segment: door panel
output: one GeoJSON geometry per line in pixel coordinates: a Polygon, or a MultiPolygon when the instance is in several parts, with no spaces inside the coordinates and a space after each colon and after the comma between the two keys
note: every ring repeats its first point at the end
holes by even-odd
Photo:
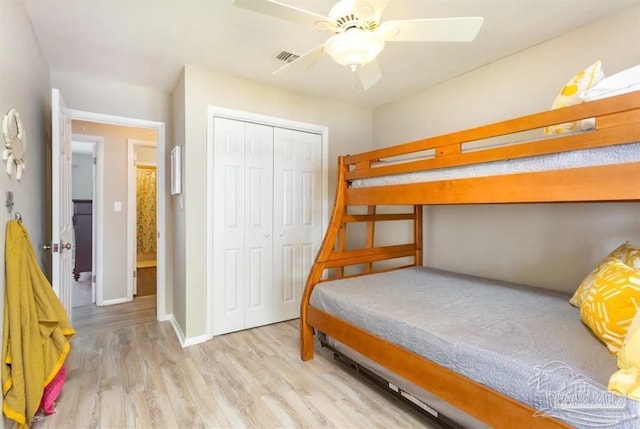
{"type": "Polygon", "coordinates": [[[214,254],[214,282],[223,281],[223,285],[214,285],[214,334],[221,334],[271,323],[273,319],[272,290],[272,182],[273,134],[272,127],[219,118],[215,118],[214,123],[214,254]],[[224,255],[224,264],[219,263],[222,251],[224,255]]]}
{"type": "Polygon", "coordinates": [[[247,307],[250,309],[257,309],[265,306],[265,298],[263,290],[264,280],[262,276],[263,267],[263,262],[268,256],[265,255],[264,249],[256,248],[249,248],[247,251],[248,258],[247,275],[249,275],[247,288],[249,293],[247,307]]]}
{"type": "Polygon", "coordinates": [[[302,187],[301,193],[302,198],[301,205],[301,219],[302,225],[307,226],[311,226],[313,223],[313,181],[314,177],[312,172],[303,171],[301,175],[302,187]]]}
{"type": "Polygon", "coordinates": [[[73,226],[72,221],[73,211],[71,187],[72,159],[72,135],[71,122],[63,99],[58,89],[52,89],[52,175],[51,179],[52,187],[52,240],[51,244],[52,258],[52,286],[70,317],[72,308],[73,226]]]}
{"type": "MultiPolygon", "coordinates": [[[[281,203],[276,206],[276,210],[280,208],[282,215],[282,225],[288,227],[294,227],[294,205],[293,203],[296,193],[294,189],[295,183],[294,171],[289,169],[281,170],[280,172],[281,181],[277,191],[280,193],[281,203]]],[[[276,186],[279,184],[273,184],[276,186]]]]}
{"type": "Polygon", "coordinates": [[[280,281],[279,288],[281,291],[281,295],[279,296],[281,303],[285,303],[289,304],[293,302],[295,298],[295,293],[296,263],[296,249],[294,245],[286,244],[281,246],[281,263],[279,264],[280,272],[280,281]]]}
{"type": "Polygon", "coordinates": [[[243,329],[244,325],[244,251],[245,236],[243,223],[244,199],[240,197],[244,189],[244,160],[245,144],[244,123],[227,119],[215,118],[214,125],[214,184],[213,196],[214,200],[213,231],[214,250],[213,259],[213,273],[216,283],[214,289],[214,335],[243,329]]]}
{"type": "Polygon", "coordinates": [[[283,320],[299,317],[299,308],[302,291],[315,254],[319,247],[322,237],[321,165],[322,139],[321,135],[275,127],[274,132],[274,273],[274,285],[273,292],[276,314],[283,320]]]}
{"type": "Polygon", "coordinates": [[[238,292],[241,288],[243,282],[239,275],[243,272],[240,261],[242,252],[241,249],[233,248],[227,248],[225,251],[225,255],[223,268],[224,272],[223,282],[224,292],[224,310],[227,315],[232,314],[241,314],[242,310],[240,305],[241,297],[238,292]]]}
{"type": "Polygon", "coordinates": [[[245,295],[247,299],[245,307],[245,329],[274,322],[274,317],[271,291],[273,266],[272,253],[273,240],[272,236],[273,162],[273,127],[250,123],[246,123],[245,134],[245,142],[246,146],[245,161],[246,186],[244,194],[246,211],[245,218],[246,273],[245,295]]]}
{"type": "Polygon", "coordinates": [[[310,271],[310,270],[315,259],[316,254],[318,250],[320,241],[313,243],[308,243],[302,244],[301,249],[302,257],[301,264],[304,277],[304,281],[306,282],[306,277],[310,271]]]}

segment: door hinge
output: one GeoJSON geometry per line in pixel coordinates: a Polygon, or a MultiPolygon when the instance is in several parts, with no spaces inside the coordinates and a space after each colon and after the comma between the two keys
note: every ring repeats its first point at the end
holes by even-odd
{"type": "Polygon", "coordinates": [[[93,162],[93,165],[96,165],[97,163],[97,158],[95,157],[92,158],[93,162]]]}
{"type": "Polygon", "coordinates": [[[136,278],[137,276],[137,270],[134,270],[133,273],[133,278],[136,278]]]}
{"type": "Polygon", "coordinates": [[[97,279],[96,281],[96,276],[94,273],[91,278],[92,282],[92,283],[96,283],[97,279]]]}

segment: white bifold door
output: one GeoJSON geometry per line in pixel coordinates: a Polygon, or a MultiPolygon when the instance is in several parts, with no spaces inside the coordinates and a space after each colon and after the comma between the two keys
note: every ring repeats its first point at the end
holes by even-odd
{"type": "Polygon", "coordinates": [[[223,118],[214,118],[213,252],[213,334],[217,335],[291,319],[298,317],[301,294],[308,273],[322,238],[321,214],[321,171],[322,137],[318,134],[223,118]]]}

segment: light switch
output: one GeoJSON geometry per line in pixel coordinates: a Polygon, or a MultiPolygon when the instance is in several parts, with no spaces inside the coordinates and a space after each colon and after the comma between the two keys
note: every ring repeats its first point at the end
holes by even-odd
{"type": "Polygon", "coordinates": [[[121,212],[122,210],[122,202],[120,201],[114,201],[114,211],[117,212],[121,212]]]}

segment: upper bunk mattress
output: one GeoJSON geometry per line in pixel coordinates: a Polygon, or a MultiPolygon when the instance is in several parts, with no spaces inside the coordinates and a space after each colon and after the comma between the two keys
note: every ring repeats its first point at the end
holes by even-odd
{"type": "MultiPolygon", "coordinates": [[[[454,167],[450,167],[431,170],[354,180],[352,182],[352,187],[364,187],[383,186],[478,177],[557,170],[578,167],[586,167],[627,163],[640,161],[640,143],[627,144],[577,150],[573,151],[498,161],[454,167]]],[[[393,164],[389,162],[381,162],[378,166],[393,164]]]]}
{"type": "Polygon", "coordinates": [[[320,283],[315,288],[311,297],[311,305],[362,328],[376,335],[545,413],[569,422],[572,426],[587,427],[615,422],[615,427],[638,428],[638,403],[609,393],[605,387],[611,374],[617,370],[616,360],[581,321],[579,311],[568,303],[569,297],[563,293],[423,267],[412,267],[394,271],[320,283]]]}

